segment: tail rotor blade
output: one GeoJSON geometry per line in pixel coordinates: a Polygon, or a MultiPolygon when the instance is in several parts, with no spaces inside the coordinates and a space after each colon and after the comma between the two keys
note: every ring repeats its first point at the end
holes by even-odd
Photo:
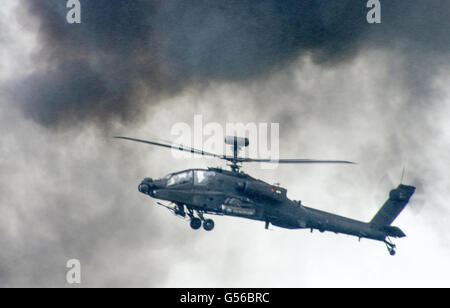
{"type": "Polygon", "coordinates": [[[419,214],[425,206],[426,204],[425,188],[423,182],[419,179],[413,174],[408,174],[409,178],[410,176],[411,181],[407,180],[407,184],[416,187],[416,189],[415,193],[411,198],[409,205],[414,215],[415,214],[419,214]]]}
{"type": "MultiPolygon", "coordinates": [[[[406,185],[410,185],[415,187],[416,189],[407,206],[408,209],[415,215],[419,214],[424,207],[426,203],[425,190],[424,185],[417,174],[413,172],[403,169],[401,178],[401,182],[406,185]]],[[[374,202],[376,205],[378,207],[386,201],[389,195],[390,190],[396,188],[400,182],[399,183],[398,177],[393,176],[393,172],[383,175],[378,182],[375,190],[374,197],[374,202]]]]}
{"type": "Polygon", "coordinates": [[[377,184],[374,195],[374,202],[376,206],[376,207],[380,207],[388,198],[388,196],[389,192],[397,186],[392,179],[392,177],[387,173],[380,178],[380,179],[377,184]]]}

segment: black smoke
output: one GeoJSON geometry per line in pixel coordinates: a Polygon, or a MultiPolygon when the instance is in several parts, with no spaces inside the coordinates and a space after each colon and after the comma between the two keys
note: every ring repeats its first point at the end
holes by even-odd
{"type": "Polygon", "coordinates": [[[13,86],[13,98],[26,116],[45,126],[70,125],[86,122],[107,123],[113,120],[128,121],[137,119],[142,110],[189,87],[203,86],[214,81],[246,82],[268,77],[272,73],[284,68],[303,55],[311,56],[316,63],[332,65],[353,59],[363,49],[401,49],[406,55],[405,59],[414,65],[403,65],[401,69],[413,70],[411,74],[420,73],[415,80],[420,87],[426,83],[433,70],[428,69],[429,61],[414,61],[426,57],[433,58],[448,54],[450,42],[448,34],[450,6],[446,0],[382,1],[382,23],[371,25],[366,22],[367,1],[341,0],[290,0],[280,1],[272,0],[186,1],[164,0],[82,0],[82,24],[67,24],[66,19],[67,9],[65,0],[44,0],[40,1],[22,1],[20,14],[25,18],[33,17],[30,27],[37,27],[40,47],[35,55],[36,71],[13,86]]]}
{"type": "MultiPolygon", "coordinates": [[[[82,0],[82,25],[70,25],[65,22],[66,1],[21,1],[18,13],[22,22],[39,37],[31,74],[7,87],[13,99],[5,100],[0,118],[3,135],[0,141],[0,239],[0,286],[65,286],[66,261],[73,257],[82,261],[82,286],[246,286],[377,285],[445,285],[449,270],[445,263],[448,247],[448,146],[445,121],[446,101],[437,99],[431,82],[449,65],[448,4],[443,1],[382,1],[382,25],[366,24],[366,1],[204,1],[108,1],[82,0]],[[266,232],[258,222],[217,217],[215,234],[191,232],[187,223],[177,219],[137,191],[136,186],[144,176],[158,177],[183,168],[197,167],[204,162],[173,160],[164,149],[152,149],[113,141],[91,126],[133,122],[149,107],[167,108],[168,112],[158,110],[155,118],[174,113],[173,117],[130,128],[129,134],[144,137],[147,132],[168,133],[174,121],[191,121],[190,111],[203,114],[206,122],[279,122],[281,131],[280,153],[289,157],[348,159],[360,163],[352,169],[337,166],[281,167],[271,173],[249,165],[243,170],[268,182],[280,182],[289,190],[289,197],[302,200],[306,205],[364,221],[371,218],[380,205],[370,206],[372,189],[385,172],[400,180],[404,156],[408,156],[407,169],[419,174],[427,187],[427,205],[417,218],[410,218],[407,208],[396,223],[409,235],[406,240],[398,241],[400,262],[384,261],[385,249],[376,243],[351,241],[344,236],[286,231],[266,232]],[[204,87],[206,95],[198,101],[213,101],[215,105],[197,104],[188,101],[176,106],[163,99],[196,87],[204,87]],[[413,272],[408,270],[419,263],[433,265],[413,272]],[[12,106],[44,127],[23,119],[12,106]],[[81,130],[68,128],[78,124],[87,126],[81,130]],[[217,82],[233,83],[224,87],[214,86],[217,82]],[[68,130],[53,134],[58,125],[68,130]]],[[[13,31],[6,31],[5,42],[15,35],[13,31]]],[[[13,47],[8,50],[6,60],[15,52],[13,47]]]]}

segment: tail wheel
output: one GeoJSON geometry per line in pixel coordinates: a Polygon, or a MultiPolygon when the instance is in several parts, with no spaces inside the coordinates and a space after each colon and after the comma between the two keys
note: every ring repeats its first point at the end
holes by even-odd
{"type": "Polygon", "coordinates": [[[396,245],[389,241],[390,240],[385,240],[385,243],[387,248],[390,255],[393,256],[396,254],[395,247],[396,249],[396,245]]]}
{"type": "Polygon", "coordinates": [[[204,219],[203,226],[204,230],[209,231],[211,231],[214,227],[214,221],[211,219],[206,219],[205,221],[204,219]]]}
{"type": "Polygon", "coordinates": [[[196,230],[200,228],[202,224],[201,220],[199,218],[193,217],[190,221],[190,225],[192,229],[196,230]]]}

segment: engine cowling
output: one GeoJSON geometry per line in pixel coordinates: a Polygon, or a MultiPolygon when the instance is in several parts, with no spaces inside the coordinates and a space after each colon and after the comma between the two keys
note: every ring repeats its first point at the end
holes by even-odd
{"type": "Polygon", "coordinates": [[[267,184],[262,182],[250,181],[246,181],[238,183],[238,190],[250,197],[263,199],[267,199],[280,202],[287,199],[286,193],[287,195],[287,190],[281,187],[267,184]]]}

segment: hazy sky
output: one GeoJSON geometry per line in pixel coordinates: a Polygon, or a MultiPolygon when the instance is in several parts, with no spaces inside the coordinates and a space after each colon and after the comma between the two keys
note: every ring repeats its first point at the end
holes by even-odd
{"type": "Polygon", "coordinates": [[[365,21],[365,6],[353,1],[296,1],[259,1],[258,6],[246,0],[212,5],[209,1],[193,1],[191,6],[179,1],[82,1],[82,25],[68,25],[65,21],[65,1],[7,1],[0,10],[0,232],[0,286],[66,286],[66,260],[79,258],[82,268],[82,286],[207,287],[293,287],[334,286],[371,287],[450,286],[450,208],[448,204],[450,164],[450,60],[450,6],[448,1],[404,1],[382,2],[382,25],[368,25],[365,21]],[[268,182],[280,182],[292,199],[300,199],[308,206],[369,222],[381,205],[373,201],[377,185],[386,173],[399,182],[403,165],[407,163],[406,181],[420,179],[425,186],[426,206],[418,212],[408,208],[394,221],[408,236],[397,240],[397,256],[390,257],[383,243],[335,234],[273,228],[267,232],[263,223],[228,217],[212,217],[217,224],[213,232],[197,231],[137,191],[137,185],[146,176],[161,177],[170,172],[193,167],[224,166],[223,161],[175,160],[168,150],[111,139],[112,135],[171,139],[171,129],[177,121],[193,125],[194,115],[202,115],[204,122],[280,123],[280,156],[357,161],[358,166],[280,166],[275,170],[261,170],[258,165],[246,165],[243,170],[268,182]]]}

